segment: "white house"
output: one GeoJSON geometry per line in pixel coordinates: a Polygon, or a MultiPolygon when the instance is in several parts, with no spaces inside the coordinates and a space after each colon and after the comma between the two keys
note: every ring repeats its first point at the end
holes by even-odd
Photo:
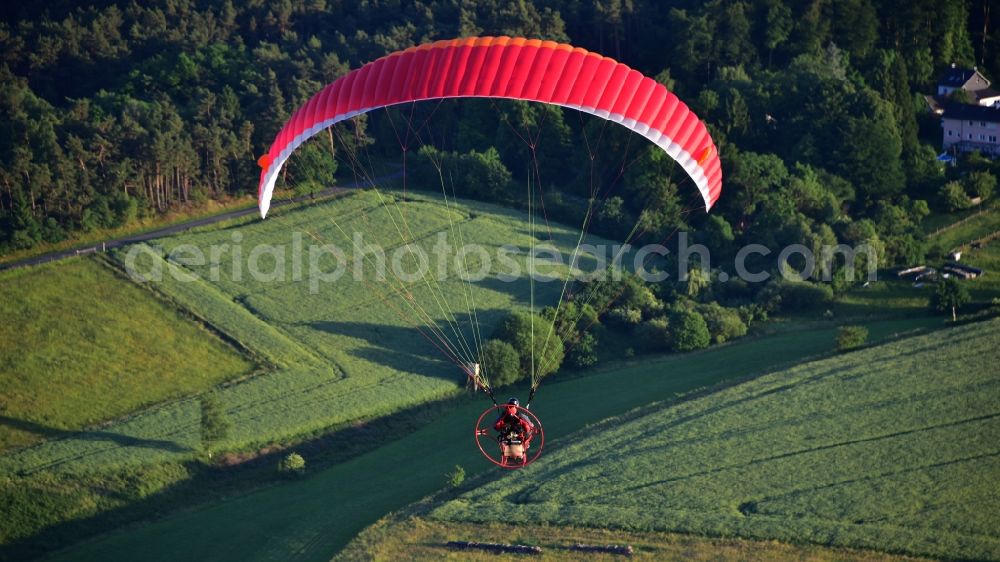
{"type": "Polygon", "coordinates": [[[942,119],[943,148],[947,151],[951,150],[965,152],[978,151],[985,155],[994,156],[1000,155],[1000,109],[968,104],[951,103],[945,107],[942,119]]]}

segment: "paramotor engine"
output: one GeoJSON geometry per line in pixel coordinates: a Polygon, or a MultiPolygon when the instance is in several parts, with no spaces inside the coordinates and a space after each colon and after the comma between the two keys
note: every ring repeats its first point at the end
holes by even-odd
{"type": "Polygon", "coordinates": [[[484,456],[496,465],[506,469],[515,469],[524,467],[538,459],[544,447],[544,430],[538,417],[528,409],[520,406],[498,405],[486,409],[477,420],[475,435],[477,446],[484,456]],[[505,409],[511,407],[517,410],[514,416],[526,419],[528,427],[520,428],[507,426],[498,430],[491,416],[496,415],[501,420],[507,413],[505,409]]]}

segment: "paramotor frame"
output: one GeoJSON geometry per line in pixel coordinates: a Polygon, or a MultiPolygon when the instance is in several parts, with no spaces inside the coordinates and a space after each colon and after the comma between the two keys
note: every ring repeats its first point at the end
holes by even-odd
{"type": "Polygon", "coordinates": [[[532,411],[520,406],[516,406],[518,416],[526,416],[533,426],[533,436],[520,436],[520,439],[511,439],[509,435],[497,435],[493,427],[494,422],[491,414],[499,416],[504,414],[505,409],[512,405],[503,404],[489,407],[478,418],[475,430],[475,438],[477,446],[484,456],[497,466],[507,469],[516,469],[525,467],[539,458],[544,446],[544,429],[539,419],[532,411]]]}

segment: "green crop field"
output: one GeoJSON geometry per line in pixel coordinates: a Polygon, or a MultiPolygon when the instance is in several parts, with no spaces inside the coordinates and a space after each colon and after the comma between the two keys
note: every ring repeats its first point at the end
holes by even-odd
{"type": "Polygon", "coordinates": [[[334,558],[334,562],[406,560],[412,562],[434,562],[445,560],[468,562],[495,561],[499,556],[491,551],[447,547],[449,541],[474,541],[482,543],[531,545],[541,549],[541,553],[529,559],[541,562],[597,562],[621,560],[655,561],[672,560],[691,562],[730,562],[760,560],[775,562],[915,562],[923,559],[877,552],[732,538],[710,538],[662,532],[633,532],[602,529],[552,526],[508,525],[497,522],[481,525],[457,522],[445,522],[418,517],[411,517],[397,523],[378,525],[365,531],[364,538],[334,558]],[[631,546],[634,552],[626,558],[623,554],[575,550],[576,545],[599,546],[631,546]]]}
{"type": "MultiPolygon", "coordinates": [[[[217,330],[238,346],[265,371],[219,388],[217,394],[233,426],[222,448],[255,449],[402,410],[427,401],[455,395],[463,382],[457,368],[441,358],[388,303],[406,303],[390,292],[403,289],[388,282],[355,281],[349,273],[336,282],[309,283],[310,243],[332,243],[351,248],[342,232],[362,231],[366,243],[382,243],[389,254],[411,240],[425,249],[435,242],[437,232],[459,233],[451,225],[461,223],[462,242],[480,242],[492,253],[500,242],[526,249],[532,242],[523,214],[478,203],[452,207],[417,197],[383,206],[374,193],[365,192],[253,221],[185,234],[113,254],[120,269],[155,278],[149,288],[217,330]],[[207,255],[218,252],[217,264],[179,264],[196,249],[207,255]],[[301,247],[298,275],[293,264],[298,243],[301,247]],[[268,281],[252,276],[252,271],[280,278],[268,281]]],[[[0,543],[14,544],[52,526],[70,541],[81,535],[69,523],[137,505],[136,517],[147,517],[157,512],[157,495],[169,495],[174,484],[187,481],[198,468],[190,465],[200,448],[198,401],[184,398],[163,403],[97,429],[75,433],[0,456],[0,543]]],[[[657,399],[831,351],[836,325],[822,321],[775,332],[764,338],[681,358],[676,377],[656,379],[659,362],[641,361],[620,370],[600,371],[544,390],[553,413],[552,428],[556,436],[657,399]],[[653,377],[645,387],[627,383],[634,376],[653,377]],[[608,380],[621,380],[622,388],[608,395],[608,380]],[[580,401],[601,404],[578,412],[580,401]]],[[[259,522],[273,529],[278,516],[295,521],[298,511],[287,499],[322,503],[305,511],[302,532],[311,537],[304,548],[314,558],[328,556],[366,524],[440,486],[440,474],[456,462],[479,465],[458,428],[480,405],[475,400],[452,416],[457,437],[441,449],[441,457],[428,458],[419,479],[398,465],[400,457],[367,456],[308,479],[302,497],[285,485],[245,497],[255,510],[268,513],[259,522]],[[387,496],[330,499],[326,486],[341,478],[387,488],[387,496]],[[358,501],[347,513],[327,513],[323,507],[328,501],[358,501]],[[322,482],[322,491],[309,487],[322,482]]],[[[447,316],[457,317],[455,329],[471,340],[464,282],[449,277],[440,288],[413,282],[406,288],[444,330],[451,330],[447,316]]],[[[499,315],[528,304],[530,291],[526,281],[499,284],[488,279],[472,287],[479,320],[486,333],[499,315]]],[[[864,318],[875,340],[942,325],[937,317],[864,318]]],[[[227,517],[234,528],[216,529],[218,522],[198,520],[207,540],[219,540],[209,529],[240,541],[263,528],[243,525],[239,516],[227,517]]],[[[427,446],[426,435],[401,440],[395,453],[407,458],[427,446]]],[[[536,300],[540,305],[556,300],[561,284],[536,284],[536,300]]],[[[556,245],[565,249],[576,243],[572,230],[557,226],[552,232],[556,245]]],[[[146,555],[177,553],[154,539],[146,555]]],[[[315,265],[327,273],[333,265],[322,256],[315,265]]],[[[191,538],[191,546],[207,544],[191,538]]],[[[543,229],[535,237],[549,237],[543,229]]]]}
{"type": "MultiPolygon", "coordinates": [[[[448,412],[427,421],[427,426],[370,452],[290,482],[119,532],[65,551],[54,558],[61,560],[172,560],[205,557],[208,552],[229,559],[287,560],[291,559],[324,561],[346,545],[358,532],[381,517],[443,487],[446,473],[460,463],[471,477],[494,469],[477,452],[470,436],[471,427],[487,402],[481,397],[471,397],[448,412]]],[[[657,400],[668,400],[693,390],[787,366],[834,349],[836,326],[820,325],[744,340],[697,353],[654,357],[589,372],[584,376],[546,382],[539,393],[535,408],[545,424],[551,452],[558,453],[585,426],[657,400]]],[[[943,325],[939,318],[926,317],[868,322],[873,341],[943,325]]]]}
{"type": "Polygon", "coordinates": [[[430,518],[452,521],[571,525],[664,531],[812,543],[956,558],[1000,560],[1000,493],[1000,378],[995,367],[1000,358],[1000,319],[953,328],[798,366],[671,407],[651,407],[601,424],[538,464],[464,494],[431,511],[430,518]]]}
{"type": "MultiPolygon", "coordinates": [[[[413,405],[451,395],[464,384],[464,374],[417,331],[413,312],[428,318],[458,346],[473,349],[476,336],[487,337],[498,318],[529,303],[531,290],[525,279],[504,283],[490,277],[471,286],[449,270],[443,281],[421,279],[400,285],[387,264],[385,280],[379,281],[372,257],[360,261],[361,279],[354,276],[354,241],[345,234],[359,232],[364,238],[358,246],[379,245],[391,263],[395,250],[412,242],[432,257],[439,233],[447,233],[449,244],[477,243],[493,256],[501,244],[515,245],[523,251],[533,244],[521,214],[482,204],[454,207],[429,199],[394,200],[391,195],[365,192],[233,229],[211,230],[158,241],[155,251],[140,253],[131,270],[150,276],[158,267],[164,273],[154,287],[229,335],[275,368],[274,372],[226,390],[222,395],[238,429],[229,446],[246,446],[289,435],[303,434],[354,420],[388,414],[413,405]],[[221,265],[180,266],[159,256],[178,253],[181,247],[200,249],[206,256],[219,247],[221,265]],[[329,273],[337,267],[333,258],[310,247],[334,244],[346,253],[347,269],[336,282],[318,280],[309,270],[329,273]],[[482,330],[474,334],[473,314],[482,330]],[[176,270],[195,279],[177,279],[176,270]],[[237,243],[243,256],[233,258],[237,243]]],[[[539,306],[557,301],[561,283],[536,284],[535,299],[539,306]]],[[[556,245],[568,253],[576,243],[576,234],[561,226],[553,230],[556,245]]],[[[483,269],[494,274],[504,271],[498,263],[483,269]]],[[[414,262],[403,260],[404,271],[413,271],[414,262]]],[[[477,271],[480,263],[469,259],[470,270],[477,271]]],[[[459,352],[463,358],[474,359],[474,352],[459,352]]],[[[124,264],[129,255],[124,251],[118,256],[124,264]]]]}
{"type": "MultiPolygon", "coordinates": [[[[290,265],[285,280],[255,281],[247,264],[253,247],[285,248],[291,261],[293,240],[300,235],[305,247],[314,239],[343,245],[335,224],[347,231],[363,231],[372,243],[383,242],[388,251],[403,244],[398,234],[386,234],[391,228],[370,228],[371,223],[389,224],[385,210],[370,192],[301,209],[238,228],[205,231],[157,241],[158,248],[137,251],[132,261],[127,250],[116,255],[124,267],[127,260],[134,273],[152,278],[158,266],[163,273],[158,281],[150,281],[152,288],[222,332],[271,370],[221,389],[218,396],[234,426],[225,447],[253,447],[364,418],[374,417],[455,393],[464,382],[462,373],[392,310],[406,301],[389,293],[392,284],[355,280],[349,274],[312,292],[308,280],[295,278],[290,265]],[[245,249],[240,277],[234,280],[232,260],[224,262],[214,274],[210,265],[183,268],[162,258],[180,246],[202,248],[207,256],[211,247],[233,247],[237,239],[245,249]]],[[[185,459],[197,444],[198,404],[185,400],[169,403],[105,428],[105,433],[122,435],[141,441],[135,446],[111,446],[106,440],[70,437],[0,457],[0,470],[25,474],[51,469],[78,471],[110,466],[185,459]],[[164,447],[145,446],[141,440],[170,444],[164,447]]],[[[448,213],[475,224],[464,227],[465,241],[481,242],[493,250],[499,242],[528,246],[529,238],[521,215],[485,205],[448,209],[441,205],[415,199],[401,206],[414,240],[429,244],[434,233],[449,229],[448,213]]],[[[438,288],[415,284],[409,289],[431,317],[449,331],[448,314],[455,319],[455,331],[472,340],[463,300],[467,283],[451,277],[438,288]],[[435,295],[448,297],[438,307],[435,295]]],[[[529,302],[527,281],[495,284],[488,280],[474,287],[479,323],[488,334],[496,318],[529,302]]],[[[556,300],[561,284],[535,284],[538,305],[556,300]]],[[[555,230],[555,241],[565,249],[576,242],[568,230],[555,230]]],[[[146,324],[164,313],[129,316],[146,324]]],[[[183,348],[173,351],[184,357],[190,350],[183,348]]],[[[261,257],[258,270],[269,269],[261,257]]]]}
{"type": "Polygon", "coordinates": [[[148,293],[94,259],[75,258],[65,262],[0,273],[0,402],[0,451],[21,447],[45,439],[59,437],[109,419],[119,417],[149,405],[192,394],[220,382],[249,374],[255,367],[219,338],[190,321],[169,305],[149,297],[148,293]]]}
{"type": "MultiPolygon", "coordinates": [[[[352,242],[340,232],[363,232],[366,244],[381,244],[388,254],[410,241],[426,248],[437,241],[437,232],[449,232],[451,245],[475,242],[493,252],[502,243],[528,248],[532,240],[522,214],[479,203],[454,207],[419,198],[385,205],[369,191],[235,226],[204,230],[122,250],[113,255],[122,272],[145,276],[149,288],[229,338],[259,364],[264,372],[220,387],[216,393],[233,427],[220,448],[253,449],[383,415],[459,392],[465,381],[462,373],[433,349],[394,308],[407,306],[389,272],[384,283],[373,279],[374,265],[359,282],[349,272],[337,281],[309,282],[310,266],[327,272],[337,264],[325,253],[310,262],[310,244],[338,244],[349,256],[352,242]],[[209,257],[219,249],[218,266],[181,266],[180,251],[198,248],[209,257]],[[275,269],[277,252],[285,251],[286,269],[275,269]],[[301,263],[291,264],[301,243],[301,263]]],[[[29,394],[48,401],[37,417],[7,407],[4,430],[62,437],[0,455],[0,543],[9,543],[58,522],[83,518],[134,503],[190,477],[186,466],[200,451],[199,408],[196,399],[163,400],[197,392],[252,371],[254,366],[234,353],[208,332],[183,319],[182,314],[96,262],[78,260],[6,274],[4,306],[22,322],[4,324],[6,346],[17,346],[22,331],[39,341],[32,347],[5,347],[3,360],[26,362],[17,377],[4,377],[4,399],[29,394]],[[45,360],[79,347],[79,370],[110,366],[104,379],[78,377],[79,388],[46,379],[45,360]],[[50,314],[44,322],[33,322],[32,303],[43,302],[48,292],[59,295],[51,307],[66,307],[80,318],[50,314]],[[149,405],[153,406],[99,428],[65,434],[43,428],[78,429],[149,405]],[[45,280],[53,289],[26,295],[45,280]],[[180,322],[188,331],[172,335],[167,329],[180,322]],[[59,327],[80,333],[61,340],[59,327]],[[66,303],[83,300],[76,312],[66,303]]],[[[449,274],[440,286],[415,282],[405,288],[442,329],[472,341],[466,298],[475,300],[475,313],[487,337],[497,317],[530,302],[528,282],[501,283],[490,278],[471,285],[449,274]]],[[[539,306],[556,301],[562,284],[536,284],[535,299],[539,306]]],[[[570,251],[577,241],[571,230],[560,227],[552,230],[555,245],[570,251]]],[[[489,272],[506,271],[504,264],[492,263],[489,272]]],[[[467,266],[474,272],[479,268],[472,253],[467,266]]],[[[75,376],[71,369],[62,369],[59,376],[75,376]]],[[[548,240],[548,229],[535,234],[548,240]]]]}

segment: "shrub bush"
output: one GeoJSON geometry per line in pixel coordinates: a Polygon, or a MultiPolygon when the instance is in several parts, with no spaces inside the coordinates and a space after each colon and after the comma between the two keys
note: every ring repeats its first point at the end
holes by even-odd
{"type": "Polygon", "coordinates": [[[784,282],[780,284],[781,306],[783,310],[807,310],[818,306],[829,301],[833,298],[833,288],[826,284],[803,282],[784,282]]]}
{"type": "Polygon", "coordinates": [[[598,341],[596,337],[590,332],[584,332],[576,343],[572,345],[568,352],[567,358],[572,367],[579,369],[586,368],[595,365],[598,361],[597,349],[598,341]]]}
{"type": "Polygon", "coordinates": [[[449,485],[452,487],[458,487],[464,482],[466,474],[464,468],[459,465],[455,465],[454,470],[447,475],[449,485]]]}
{"type": "Polygon", "coordinates": [[[699,306],[698,310],[702,315],[707,325],[711,339],[715,343],[722,343],[746,335],[748,329],[737,310],[725,308],[715,302],[699,306]]]}
{"type": "Polygon", "coordinates": [[[984,201],[989,199],[995,191],[997,184],[997,180],[995,176],[988,172],[982,171],[975,171],[965,177],[965,188],[966,192],[980,198],[984,201]]]}
{"type": "Polygon", "coordinates": [[[497,339],[491,339],[482,346],[483,369],[490,380],[491,386],[500,387],[511,384],[522,378],[525,373],[520,370],[520,358],[516,350],[507,342],[497,339]]]}
{"type": "Polygon", "coordinates": [[[956,181],[951,181],[942,186],[938,193],[938,197],[943,207],[949,212],[953,212],[969,208],[971,205],[971,201],[962,185],[956,181]]]}
{"type": "Polygon", "coordinates": [[[231,423],[222,408],[215,394],[208,394],[201,397],[199,401],[201,410],[200,426],[202,446],[211,458],[214,447],[219,442],[227,438],[231,427],[231,423]]]}
{"type": "Polygon", "coordinates": [[[542,377],[559,369],[564,358],[564,345],[560,336],[554,331],[552,322],[539,316],[524,312],[515,312],[503,319],[494,334],[494,338],[507,342],[519,355],[521,373],[530,373],[533,365],[536,371],[535,376],[542,377]]]}
{"type": "Polygon", "coordinates": [[[642,312],[638,309],[623,307],[618,307],[609,311],[606,315],[605,320],[608,326],[618,330],[630,330],[642,321],[642,312]]]}
{"type": "Polygon", "coordinates": [[[299,476],[304,474],[306,465],[304,458],[296,452],[291,452],[280,460],[278,466],[278,472],[288,476],[299,476]]]}
{"type": "Polygon", "coordinates": [[[710,334],[704,318],[697,311],[679,310],[670,317],[669,346],[673,351],[689,351],[703,348],[708,346],[710,342],[710,334]]]}
{"type": "Polygon", "coordinates": [[[670,349],[669,321],[664,317],[652,319],[642,323],[636,329],[636,340],[643,349],[649,351],[664,351],[670,349]]]}
{"type": "Polygon", "coordinates": [[[838,329],[836,340],[838,351],[844,352],[859,348],[865,345],[869,333],[867,328],[860,326],[855,326],[843,326],[838,329]]]}

